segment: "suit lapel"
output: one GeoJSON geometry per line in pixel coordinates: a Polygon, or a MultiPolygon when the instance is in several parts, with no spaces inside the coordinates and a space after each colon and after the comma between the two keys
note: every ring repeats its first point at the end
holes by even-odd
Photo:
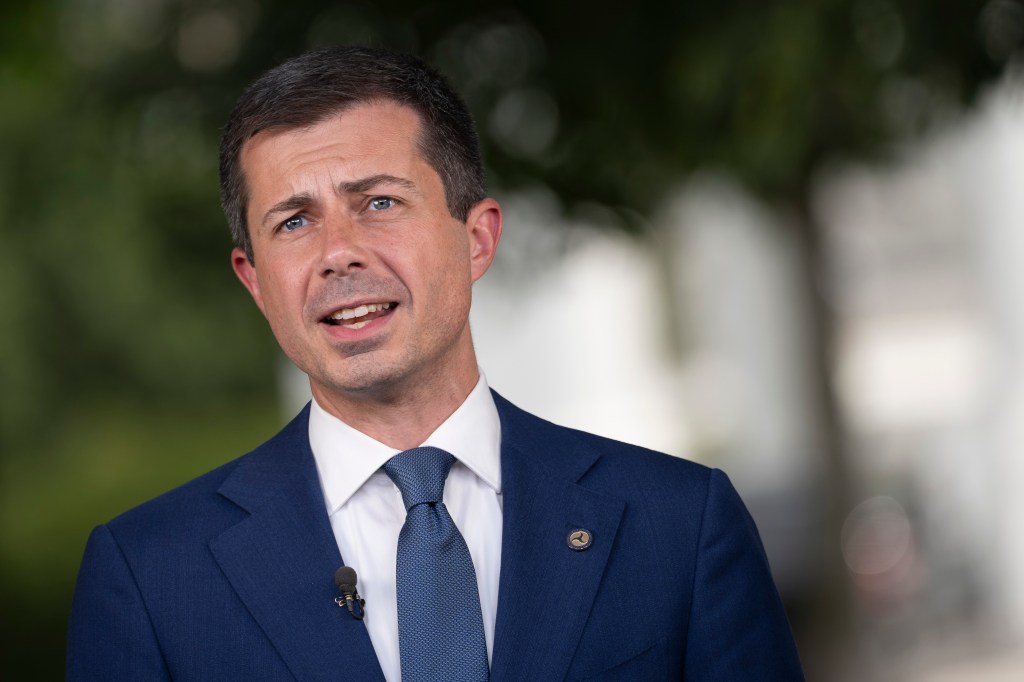
{"type": "Polygon", "coordinates": [[[337,594],[332,575],[342,563],[325,509],[313,457],[308,442],[308,407],[276,437],[244,459],[220,489],[221,494],[249,512],[250,516],[210,541],[210,548],[230,583],[298,680],[336,680],[343,677],[383,681],[383,676],[363,622],[354,619],[332,601],[337,594]]]}
{"type": "Polygon", "coordinates": [[[592,492],[577,483],[600,457],[587,449],[572,434],[517,409],[495,393],[502,424],[502,470],[503,516],[502,561],[491,680],[562,679],[567,674],[606,566],[624,507],[623,501],[592,492]],[[592,545],[584,551],[574,551],[566,544],[569,533],[581,527],[593,535],[592,545]]]}

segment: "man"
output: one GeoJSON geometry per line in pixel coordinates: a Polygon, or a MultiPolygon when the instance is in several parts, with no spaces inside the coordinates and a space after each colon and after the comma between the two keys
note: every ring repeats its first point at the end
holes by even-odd
{"type": "Polygon", "coordinates": [[[468,323],[472,284],[487,271],[502,233],[502,208],[486,195],[476,133],[466,107],[443,79],[417,60],[377,50],[353,48],[310,52],[267,73],[244,92],[229,121],[221,145],[221,197],[234,238],[233,265],[288,357],[309,376],[314,401],[280,433],[254,451],[97,528],[90,538],[77,585],[69,636],[69,680],[477,680],[802,680],[795,648],[753,523],[724,474],[699,465],[546,423],[490,392],[478,370],[468,323]],[[358,571],[358,587],[341,599],[332,577],[344,562],[358,571]]]}

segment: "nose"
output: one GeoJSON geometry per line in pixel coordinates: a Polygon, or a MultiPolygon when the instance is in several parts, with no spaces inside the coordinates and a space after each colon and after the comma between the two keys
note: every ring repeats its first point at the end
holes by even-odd
{"type": "Polygon", "coordinates": [[[335,216],[325,221],[324,228],[321,232],[321,275],[325,277],[334,276],[343,276],[367,267],[369,254],[358,226],[345,216],[335,216]]]}

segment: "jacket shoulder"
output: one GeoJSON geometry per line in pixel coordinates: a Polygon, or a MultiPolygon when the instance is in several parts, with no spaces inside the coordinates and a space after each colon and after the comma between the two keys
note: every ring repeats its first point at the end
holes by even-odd
{"type": "Polygon", "coordinates": [[[544,452],[548,464],[554,467],[576,468],[572,475],[589,487],[611,491],[618,496],[633,489],[638,499],[657,497],[660,493],[676,499],[682,494],[694,495],[703,499],[714,470],[704,465],[679,457],[576,429],[555,424],[519,408],[494,392],[495,400],[503,426],[503,438],[510,437],[522,448],[535,452],[544,452]]]}

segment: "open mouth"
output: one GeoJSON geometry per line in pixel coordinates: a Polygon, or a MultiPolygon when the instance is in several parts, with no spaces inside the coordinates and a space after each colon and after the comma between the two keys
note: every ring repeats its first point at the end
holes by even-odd
{"type": "Polygon", "coordinates": [[[375,319],[387,314],[399,304],[393,302],[362,304],[353,308],[342,308],[327,316],[322,321],[327,324],[355,330],[363,327],[375,319]]]}

